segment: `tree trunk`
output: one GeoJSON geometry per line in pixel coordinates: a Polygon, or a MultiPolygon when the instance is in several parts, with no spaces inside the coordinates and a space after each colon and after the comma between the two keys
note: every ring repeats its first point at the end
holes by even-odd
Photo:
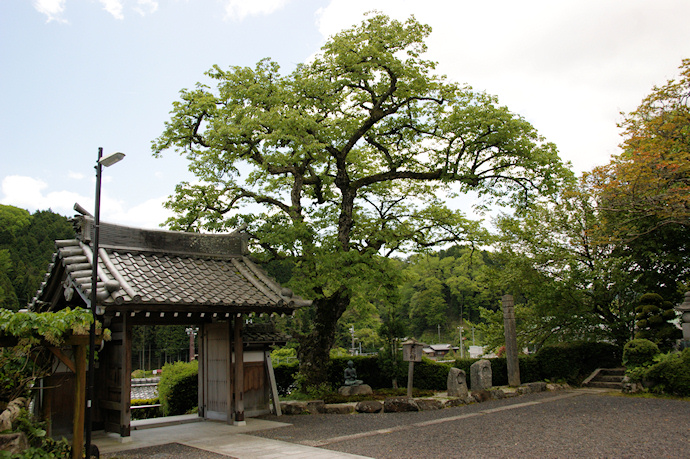
{"type": "Polygon", "coordinates": [[[342,289],[330,297],[318,299],[313,302],[316,312],[314,323],[314,329],[308,334],[301,337],[298,352],[300,364],[300,372],[304,378],[304,387],[317,386],[328,381],[328,370],[329,354],[335,340],[337,322],[347,308],[350,302],[350,294],[342,289]]]}

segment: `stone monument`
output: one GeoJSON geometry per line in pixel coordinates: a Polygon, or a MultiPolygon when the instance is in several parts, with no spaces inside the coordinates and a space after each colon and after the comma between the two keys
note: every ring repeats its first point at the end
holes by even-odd
{"type": "Polygon", "coordinates": [[[344,371],[344,384],[338,391],[339,394],[344,396],[361,395],[369,395],[373,393],[373,391],[369,385],[364,384],[362,380],[357,379],[357,374],[352,360],[349,360],[344,371]]]}
{"type": "Polygon", "coordinates": [[[447,391],[449,397],[455,397],[468,398],[468,389],[466,379],[466,375],[465,371],[457,368],[451,368],[448,375],[447,382],[447,391]]]}
{"type": "Polygon", "coordinates": [[[471,388],[473,392],[488,389],[492,387],[492,373],[490,361],[485,359],[481,359],[470,366],[470,374],[471,388]]]}
{"type": "Polygon", "coordinates": [[[502,304],[504,320],[504,329],[508,382],[509,386],[514,387],[520,386],[520,378],[518,354],[516,328],[516,321],[514,309],[514,300],[512,295],[507,294],[502,297],[502,304]]]}

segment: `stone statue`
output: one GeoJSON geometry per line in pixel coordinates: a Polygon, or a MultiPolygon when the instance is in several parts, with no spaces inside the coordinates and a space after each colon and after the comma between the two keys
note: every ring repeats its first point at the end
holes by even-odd
{"type": "Polygon", "coordinates": [[[363,384],[363,381],[357,379],[357,376],[353,361],[351,359],[347,363],[347,368],[344,370],[345,386],[358,386],[363,384]]]}

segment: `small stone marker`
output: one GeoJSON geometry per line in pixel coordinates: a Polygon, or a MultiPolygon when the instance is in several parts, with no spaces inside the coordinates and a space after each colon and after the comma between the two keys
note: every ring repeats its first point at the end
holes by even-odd
{"type": "Polygon", "coordinates": [[[481,359],[470,366],[470,372],[471,388],[473,392],[488,389],[492,386],[492,373],[490,361],[485,359],[481,359]]]}
{"type": "Polygon", "coordinates": [[[466,398],[468,395],[468,389],[466,379],[466,375],[465,371],[457,368],[451,368],[448,375],[447,382],[447,391],[449,397],[459,397],[466,398]]]}

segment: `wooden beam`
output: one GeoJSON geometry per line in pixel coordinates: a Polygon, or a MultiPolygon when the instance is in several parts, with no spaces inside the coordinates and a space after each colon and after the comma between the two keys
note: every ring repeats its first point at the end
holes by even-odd
{"type": "Polygon", "coordinates": [[[49,351],[55,355],[59,360],[67,366],[69,370],[76,374],[77,370],[74,362],[65,354],[59,348],[53,347],[48,347],[49,351]]]}
{"type": "Polygon", "coordinates": [[[265,357],[265,361],[268,375],[275,412],[276,416],[282,416],[282,412],[281,410],[279,396],[277,388],[277,383],[275,377],[274,371],[270,354],[270,351],[264,351],[265,357]]]}
{"type": "Polygon", "coordinates": [[[83,451],[85,414],[86,390],[86,345],[81,345],[74,346],[75,364],[75,397],[74,402],[73,425],[72,454],[73,459],[81,459],[83,451]]]}

